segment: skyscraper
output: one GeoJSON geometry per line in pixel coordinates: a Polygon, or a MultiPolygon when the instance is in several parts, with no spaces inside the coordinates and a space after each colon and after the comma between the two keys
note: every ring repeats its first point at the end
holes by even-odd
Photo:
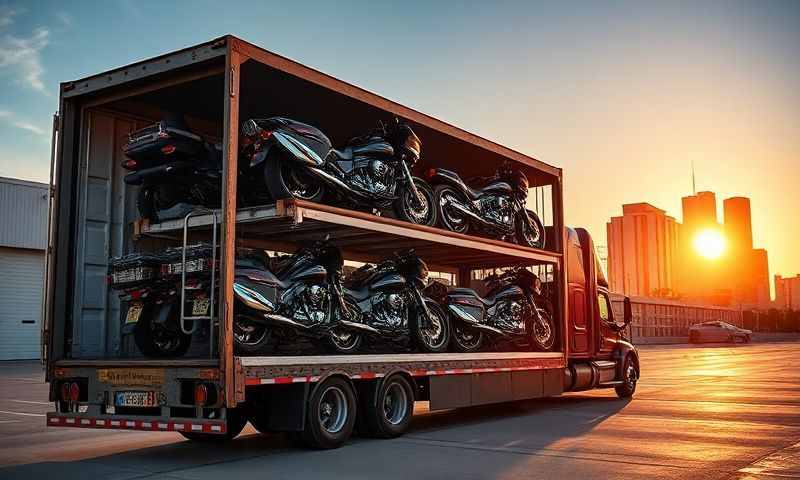
{"type": "Polygon", "coordinates": [[[733,197],[724,200],[723,204],[724,216],[724,229],[727,240],[728,246],[733,252],[745,252],[753,249],[751,218],[750,199],[745,197],[733,197]]]}
{"type": "Polygon", "coordinates": [[[794,277],[787,277],[785,278],[780,275],[776,275],[775,278],[776,306],[780,309],[787,309],[800,310],[800,273],[794,277]]]}
{"type": "Polygon", "coordinates": [[[693,231],[697,229],[717,226],[716,203],[715,193],[702,190],[695,195],[682,197],[683,221],[683,226],[693,231]]]}
{"type": "Polygon", "coordinates": [[[610,286],[613,291],[624,293],[628,295],[654,297],[665,297],[674,295],[674,266],[677,244],[677,224],[674,218],[666,215],[664,211],[646,203],[623,204],[623,216],[613,217],[607,224],[608,256],[608,270],[610,286]]]}

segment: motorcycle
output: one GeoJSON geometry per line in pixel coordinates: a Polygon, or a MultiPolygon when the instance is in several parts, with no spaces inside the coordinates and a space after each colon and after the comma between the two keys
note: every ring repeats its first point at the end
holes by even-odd
{"type": "Polygon", "coordinates": [[[404,346],[410,343],[423,352],[436,353],[446,351],[450,337],[450,326],[446,314],[439,304],[429,298],[424,297],[422,292],[428,275],[427,265],[411,249],[383,261],[375,266],[366,265],[357,270],[345,281],[341,292],[343,300],[339,313],[340,317],[335,332],[350,334],[348,348],[339,352],[348,353],[358,350],[365,335],[373,337],[404,346]]]}
{"type": "Polygon", "coordinates": [[[251,171],[263,168],[264,183],[273,199],[295,198],[317,202],[329,195],[347,206],[379,212],[392,209],[398,218],[415,224],[434,225],[436,221],[433,192],[427,182],[411,175],[411,169],[420,158],[421,142],[409,126],[401,123],[396,119],[389,127],[381,126],[371,133],[351,139],[342,151],[333,149],[330,140],[317,128],[287,118],[274,117],[265,119],[250,119],[242,125],[242,153],[251,171]]]}
{"type": "Polygon", "coordinates": [[[532,348],[539,351],[550,351],[555,346],[556,330],[551,306],[541,293],[541,283],[538,276],[523,267],[515,267],[499,275],[491,275],[486,278],[487,295],[483,298],[470,288],[451,288],[442,300],[448,311],[453,324],[452,340],[454,349],[460,352],[473,352],[479,350],[485,342],[485,335],[500,341],[510,341],[515,348],[532,348]]]}
{"type": "Polygon", "coordinates": [[[162,259],[156,256],[137,254],[132,254],[111,259],[109,263],[109,283],[112,289],[116,290],[125,308],[121,330],[123,335],[133,333],[136,346],[143,355],[158,358],[182,356],[188,351],[192,337],[182,332],[179,322],[180,307],[174,286],[160,279],[160,271],[162,264],[162,259]]]}
{"type": "Polygon", "coordinates": [[[190,131],[182,117],[173,115],[154,124],[129,134],[127,143],[122,147],[127,159],[121,163],[123,168],[131,172],[124,177],[124,182],[128,185],[140,186],[137,198],[137,207],[141,217],[156,221],[182,217],[198,205],[213,208],[220,207],[222,158],[220,146],[207,143],[199,136],[190,131]]]}
{"type": "Polygon", "coordinates": [[[233,290],[235,298],[233,333],[236,350],[244,354],[252,354],[262,351],[276,337],[293,339],[298,335],[309,339],[315,343],[324,343],[326,347],[331,340],[329,332],[334,325],[336,307],[331,290],[330,278],[342,269],[343,261],[340,251],[326,239],[299,250],[291,255],[270,258],[263,252],[240,249],[237,255],[233,290]]]}
{"type": "Polygon", "coordinates": [[[543,225],[537,214],[525,208],[529,185],[527,178],[521,171],[515,169],[509,164],[504,164],[497,170],[496,175],[483,179],[483,187],[474,188],[466,183],[453,171],[438,168],[429,170],[428,178],[433,184],[440,223],[449,230],[459,233],[467,233],[471,228],[506,241],[513,241],[525,246],[542,249],[545,245],[545,233],[543,225]]]}

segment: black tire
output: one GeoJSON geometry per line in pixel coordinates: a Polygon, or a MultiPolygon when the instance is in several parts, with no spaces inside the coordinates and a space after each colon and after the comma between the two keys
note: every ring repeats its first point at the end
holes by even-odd
{"type": "Polygon", "coordinates": [[[467,203],[462,194],[461,194],[453,188],[447,185],[440,184],[434,187],[434,194],[439,224],[448,230],[458,233],[466,234],[469,228],[469,221],[467,217],[452,209],[446,209],[442,206],[450,199],[466,204],[467,203]]]}
{"type": "Polygon", "coordinates": [[[245,414],[238,409],[227,409],[226,426],[226,432],[223,434],[218,434],[195,432],[180,432],[184,437],[191,441],[208,442],[220,442],[229,441],[233,439],[241,433],[247,422],[247,418],[245,414]]]}
{"type": "Polygon", "coordinates": [[[619,398],[628,398],[634,395],[639,377],[639,371],[637,362],[635,362],[633,358],[630,354],[625,357],[622,373],[622,384],[615,387],[615,390],[619,398]]]}
{"type": "Polygon", "coordinates": [[[393,207],[396,217],[402,220],[410,223],[431,226],[436,224],[438,213],[435,207],[435,200],[433,191],[428,183],[423,179],[416,177],[411,177],[421,197],[422,204],[414,202],[413,193],[409,188],[404,188],[399,193],[399,198],[394,202],[393,207]]]}
{"type": "Polygon", "coordinates": [[[432,300],[426,299],[425,301],[431,316],[430,320],[431,326],[427,328],[421,328],[419,318],[415,319],[412,329],[416,345],[419,350],[426,353],[441,353],[447,350],[450,339],[451,329],[449,320],[445,312],[439,304],[432,300]]]}
{"type": "Polygon", "coordinates": [[[533,331],[532,342],[535,350],[540,351],[551,351],[555,346],[557,335],[556,326],[552,315],[545,309],[538,309],[539,314],[544,321],[544,323],[540,323],[537,319],[533,319],[533,331]]]}
{"type": "Polygon", "coordinates": [[[531,227],[521,218],[516,218],[516,235],[517,243],[524,246],[541,249],[545,249],[545,229],[538,215],[533,211],[525,209],[520,215],[527,215],[532,225],[531,227]]]}
{"type": "Polygon", "coordinates": [[[182,356],[188,351],[191,341],[191,335],[184,334],[180,329],[178,309],[178,305],[173,303],[160,308],[170,308],[166,321],[162,323],[155,323],[155,318],[158,313],[158,308],[152,304],[146,304],[134,329],[134,340],[141,353],[148,357],[159,358],[178,357],[182,356]]]}
{"type": "Polygon", "coordinates": [[[290,159],[283,153],[273,146],[273,150],[264,163],[264,179],[271,197],[276,200],[294,198],[316,202],[320,202],[324,196],[325,190],[324,186],[304,172],[301,167],[295,167],[290,159]]]}
{"type": "Polygon", "coordinates": [[[461,321],[451,321],[452,328],[451,341],[452,349],[458,352],[465,353],[470,353],[479,351],[483,344],[484,340],[484,335],[482,331],[461,321]]]}
{"type": "MultiPolygon", "coordinates": [[[[362,333],[347,329],[334,327],[330,332],[327,341],[327,346],[333,353],[342,354],[351,354],[357,352],[361,345],[363,337],[362,333]]],[[[363,323],[363,316],[357,303],[353,298],[345,297],[344,301],[347,305],[348,309],[351,313],[351,316],[346,318],[350,322],[363,323]],[[352,316],[357,314],[358,318],[352,316]]],[[[337,315],[343,315],[343,314],[337,311],[337,315]]]]}
{"type": "Polygon", "coordinates": [[[234,315],[233,328],[234,349],[237,354],[250,355],[263,352],[267,347],[272,339],[272,329],[264,324],[250,320],[244,315],[234,315]]]}
{"type": "Polygon", "coordinates": [[[414,389],[408,379],[402,375],[393,375],[378,382],[372,382],[366,389],[365,395],[361,398],[360,413],[361,425],[360,429],[361,433],[378,438],[395,438],[406,432],[410,424],[414,408],[414,389]]]}
{"type": "Polygon", "coordinates": [[[350,383],[339,377],[331,377],[318,384],[314,390],[308,402],[304,429],[302,433],[303,442],[310,447],[320,449],[329,449],[336,448],[342,445],[350,438],[356,421],[357,409],[355,395],[350,383]]]}

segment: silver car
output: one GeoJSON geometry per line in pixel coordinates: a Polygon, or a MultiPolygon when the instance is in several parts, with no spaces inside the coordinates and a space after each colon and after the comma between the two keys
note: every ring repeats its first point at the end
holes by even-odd
{"type": "Polygon", "coordinates": [[[728,323],[720,321],[711,321],[693,325],[689,329],[689,339],[690,343],[712,342],[735,342],[738,340],[748,344],[751,340],[752,331],[734,326],[728,323]]]}

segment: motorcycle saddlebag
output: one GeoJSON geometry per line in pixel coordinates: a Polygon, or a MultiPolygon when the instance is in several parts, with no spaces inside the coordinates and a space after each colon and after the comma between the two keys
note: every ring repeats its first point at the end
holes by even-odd
{"type": "Polygon", "coordinates": [[[131,133],[127,142],[123,147],[123,153],[128,157],[138,162],[142,162],[142,166],[149,166],[161,159],[177,160],[197,156],[201,154],[206,155],[204,140],[199,136],[186,130],[172,126],[164,121],[155,124],[131,133]]]}

